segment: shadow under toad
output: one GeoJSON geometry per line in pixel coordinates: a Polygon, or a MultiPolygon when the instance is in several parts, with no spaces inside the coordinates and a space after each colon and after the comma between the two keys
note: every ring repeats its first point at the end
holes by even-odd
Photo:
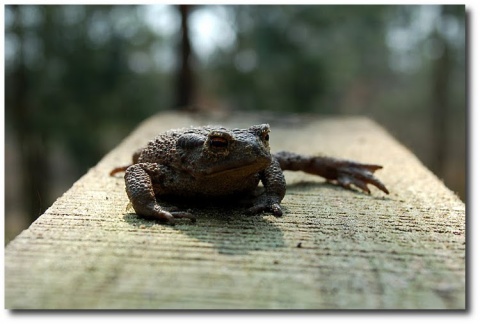
{"type": "MultiPolygon", "coordinates": [[[[167,211],[174,207],[182,211],[188,211],[196,217],[196,222],[192,222],[188,219],[179,219],[173,228],[185,234],[212,245],[222,254],[247,254],[252,251],[277,249],[285,246],[283,232],[275,223],[275,217],[268,214],[250,215],[246,212],[247,208],[246,201],[226,200],[222,199],[211,201],[198,201],[189,199],[169,198],[162,196],[158,201],[167,211]]],[[[303,181],[287,185],[287,192],[300,191],[306,191],[319,190],[319,197],[322,189],[343,191],[346,189],[329,182],[303,181]]],[[[124,216],[124,220],[133,226],[140,225],[150,227],[156,224],[163,226],[173,226],[162,224],[156,221],[143,219],[134,213],[129,213],[124,216]]],[[[373,199],[391,199],[384,196],[377,198],[352,187],[351,191],[361,196],[369,196],[373,199]]],[[[288,209],[283,204],[284,215],[288,215],[288,209]]]]}
{"type": "Polygon", "coordinates": [[[372,193],[372,194],[363,191],[356,187],[352,185],[348,188],[344,188],[336,183],[329,181],[299,181],[287,185],[287,194],[295,191],[300,192],[307,192],[311,193],[317,191],[320,198],[321,196],[321,190],[332,190],[340,192],[348,191],[356,195],[357,198],[366,198],[376,200],[394,200],[390,195],[386,195],[373,185],[369,184],[368,186],[372,193]],[[379,195],[373,195],[374,191],[380,193],[379,195]]]}
{"type": "MultiPolygon", "coordinates": [[[[267,213],[256,215],[250,215],[246,212],[246,208],[240,204],[225,203],[205,203],[177,202],[171,205],[163,200],[159,200],[159,203],[167,209],[174,206],[181,210],[187,210],[195,216],[197,222],[192,222],[188,219],[179,219],[172,228],[201,241],[205,242],[215,247],[220,254],[240,255],[244,255],[253,251],[274,250],[285,246],[282,230],[274,223],[275,218],[267,213]]],[[[160,223],[154,220],[146,220],[133,213],[124,214],[124,220],[133,226],[143,226],[150,227],[156,224],[163,226],[173,226],[160,223]]]]}

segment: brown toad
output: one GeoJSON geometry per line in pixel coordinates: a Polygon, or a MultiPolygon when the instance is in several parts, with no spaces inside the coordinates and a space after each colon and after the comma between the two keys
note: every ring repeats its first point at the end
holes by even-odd
{"type": "Polygon", "coordinates": [[[261,180],[265,190],[263,194],[253,198],[253,206],[247,210],[251,213],[270,212],[277,216],[283,215],[280,203],[285,194],[286,184],[282,170],[298,170],[321,176],[344,187],[355,186],[366,192],[371,193],[366,184],[372,184],[388,194],[386,187],[373,176],[373,172],[383,167],[376,165],[366,164],[320,156],[308,156],[287,152],[270,153],[269,142],[269,124],[254,125],[247,129],[231,129],[209,126],[171,130],[159,135],[145,147],[134,154],[132,165],[113,169],[110,175],[125,170],[126,191],[134,209],[138,215],[174,224],[174,218],[187,218],[195,220],[191,213],[179,211],[167,211],[160,206],[155,197],[165,195],[188,198],[205,199],[241,198],[252,194],[261,180]]]}

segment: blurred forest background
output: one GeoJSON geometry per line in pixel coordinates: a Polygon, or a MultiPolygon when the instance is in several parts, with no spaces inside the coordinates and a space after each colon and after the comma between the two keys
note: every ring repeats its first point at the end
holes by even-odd
{"type": "Polygon", "coordinates": [[[376,120],[411,150],[454,191],[465,201],[466,129],[466,93],[465,6],[210,6],[155,5],[143,6],[6,5],[5,10],[5,235],[6,243],[31,223],[82,175],[135,128],[139,122],[158,111],[186,106],[236,110],[267,110],[281,113],[302,112],[343,115],[347,114],[364,115],[376,120]]]}

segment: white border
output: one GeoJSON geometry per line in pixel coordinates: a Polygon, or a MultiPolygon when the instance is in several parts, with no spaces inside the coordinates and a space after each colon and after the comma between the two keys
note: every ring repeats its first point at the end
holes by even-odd
{"type": "MultiPolygon", "coordinates": [[[[469,293],[468,300],[469,312],[417,312],[413,313],[391,312],[343,312],[321,312],[291,313],[279,312],[257,313],[167,313],[81,313],[77,312],[67,313],[40,313],[34,312],[14,313],[4,310],[1,315],[2,323],[24,323],[29,322],[55,324],[62,323],[67,319],[72,323],[82,323],[87,319],[95,319],[104,317],[115,320],[115,323],[132,320],[158,324],[158,321],[167,318],[171,320],[184,322],[191,319],[196,322],[215,323],[243,323],[249,321],[261,322],[274,320],[276,324],[280,322],[290,322],[294,320],[300,320],[305,323],[316,323],[335,320],[340,321],[350,320],[355,323],[362,322],[371,324],[376,323],[384,324],[386,319],[390,323],[421,322],[441,323],[464,322],[478,322],[480,303],[478,298],[479,284],[477,279],[479,271],[478,266],[479,252],[475,248],[480,246],[479,238],[480,234],[478,212],[477,187],[480,182],[479,175],[476,169],[480,164],[478,153],[478,143],[480,131],[477,127],[479,121],[478,104],[475,94],[475,89],[471,86],[477,84],[479,72],[475,59],[478,55],[478,38],[479,28],[478,15],[479,1],[436,1],[396,2],[391,4],[466,4],[467,10],[467,57],[468,85],[467,89],[469,109],[468,118],[468,148],[469,156],[467,176],[467,183],[469,187],[467,193],[467,209],[468,229],[467,254],[469,275],[467,279],[469,293]]],[[[366,4],[358,1],[340,1],[332,2],[302,1],[294,4],[366,4]]],[[[186,2],[169,1],[168,4],[188,3],[215,4],[233,4],[236,2],[224,1],[186,2]]],[[[4,187],[4,141],[2,141],[2,153],[0,179],[4,187]]],[[[38,1],[6,1],[2,4],[40,4],[38,1]]],[[[241,4],[276,4],[279,2],[267,1],[242,1],[241,4]]],[[[68,4],[103,4],[107,1],[82,1],[68,4]]],[[[65,4],[61,1],[42,1],[41,4],[65,4]]],[[[133,4],[132,1],[116,1],[111,4],[133,4]]],[[[1,259],[2,263],[1,274],[4,279],[4,262],[2,253],[1,259]]],[[[4,194],[3,192],[0,208],[4,213],[4,194]]],[[[367,4],[385,4],[385,1],[371,1],[367,4]]],[[[1,118],[1,127],[4,135],[4,113],[1,118]]],[[[158,1],[141,1],[142,4],[160,3],[158,1]]],[[[4,56],[2,52],[1,69],[4,73],[4,56]]],[[[1,36],[2,48],[4,43],[4,24],[1,36]]],[[[4,22],[4,7],[2,6],[1,17],[4,22]]],[[[4,292],[4,280],[1,280],[1,287],[4,292]]],[[[4,301],[4,294],[1,294],[0,300],[4,301]]],[[[4,99],[4,86],[1,93],[4,99]]]]}

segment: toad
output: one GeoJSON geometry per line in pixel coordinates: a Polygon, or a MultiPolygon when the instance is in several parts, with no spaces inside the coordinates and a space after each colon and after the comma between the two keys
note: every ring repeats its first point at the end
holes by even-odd
{"type": "Polygon", "coordinates": [[[320,176],[345,188],[353,186],[370,194],[367,184],[372,184],[388,195],[389,190],[372,174],[383,166],[367,164],[321,156],[308,156],[284,151],[272,154],[269,147],[270,128],[268,124],[250,126],[248,129],[228,129],[221,127],[205,126],[170,130],[159,135],[148,143],[146,147],[137,151],[133,156],[133,164],[112,170],[110,175],[125,171],[126,192],[135,212],[140,216],[172,224],[179,218],[195,219],[191,213],[183,211],[165,210],[155,198],[166,195],[188,199],[225,199],[251,197],[261,180],[264,187],[263,193],[252,198],[248,213],[256,214],[264,212],[269,212],[276,216],[282,216],[281,202],[286,193],[286,182],[283,174],[283,170],[301,171],[320,176]]]}

